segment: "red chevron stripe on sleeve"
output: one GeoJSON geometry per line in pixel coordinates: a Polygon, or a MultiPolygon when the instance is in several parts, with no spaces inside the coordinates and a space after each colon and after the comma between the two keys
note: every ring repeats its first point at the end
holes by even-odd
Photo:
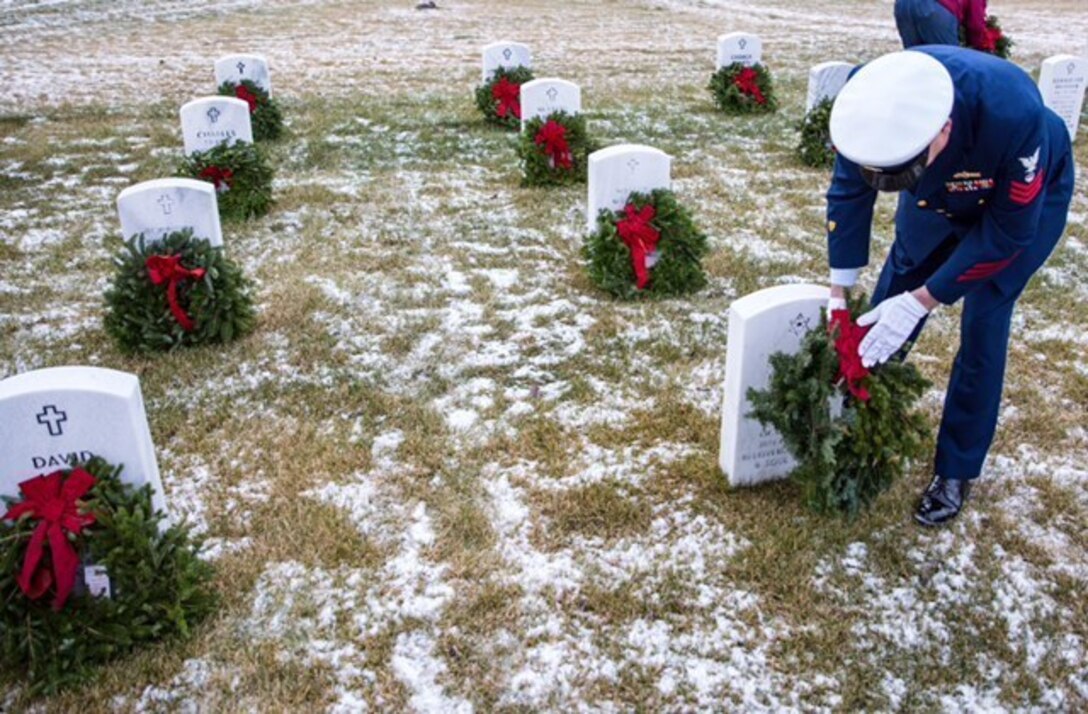
{"type": "Polygon", "coordinates": [[[1015,181],[1011,181],[1009,196],[1011,201],[1019,205],[1028,205],[1034,201],[1038,196],[1043,186],[1044,175],[1045,171],[1040,171],[1030,183],[1026,183],[1015,181]]]}
{"type": "Polygon", "coordinates": [[[1003,270],[1015,261],[1022,251],[1018,251],[1007,259],[1000,261],[978,263],[970,268],[957,278],[958,283],[979,281],[986,279],[995,275],[1003,270]]]}

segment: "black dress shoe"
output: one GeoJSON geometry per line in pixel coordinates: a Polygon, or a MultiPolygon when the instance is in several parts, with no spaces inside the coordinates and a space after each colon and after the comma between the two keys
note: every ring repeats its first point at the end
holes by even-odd
{"type": "Polygon", "coordinates": [[[947,479],[936,475],[933,480],[922,495],[919,505],[914,515],[914,519],[920,524],[928,527],[940,525],[954,519],[960,512],[967,499],[971,486],[971,480],[947,479]]]}

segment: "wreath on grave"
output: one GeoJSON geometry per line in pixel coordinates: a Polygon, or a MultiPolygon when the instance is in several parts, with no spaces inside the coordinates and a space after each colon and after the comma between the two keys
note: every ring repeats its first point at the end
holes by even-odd
{"type": "Polygon", "coordinates": [[[909,465],[925,455],[928,430],[924,416],[913,407],[929,385],[914,365],[894,360],[870,371],[862,365],[857,349],[867,330],[856,325],[856,317],[862,312],[863,298],[851,301],[849,309],[835,311],[804,337],[800,351],[795,354],[776,353],[770,357],[772,375],[767,390],[748,390],[753,418],[778,430],[798,464],[789,478],[801,487],[805,503],[816,512],[840,512],[852,518],[903,475],[909,465]],[[832,410],[832,405],[841,402],[843,408],[832,410]]]}
{"type": "Polygon", "coordinates": [[[249,106],[254,140],[261,141],[278,139],[282,133],[283,125],[282,111],[279,105],[262,86],[248,79],[244,79],[239,84],[228,80],[219,86],[218,91],[220,95],[235,97],[247,102],[249,106]]]}
{"type": "Polygon", "coordinates": [[[495,70],[488,81],[476,88],[475,95],[477,106],[487,122],[511,129],[520,129],[521,108],[520,103],[520,86],[533,79],[533,74],[530,68],[521,66],[507,68],[501,67],[495,70]]]}
{"type": "Polygon", "coordinates": [[[622,212],[602,210],[598,217],[596,230],[587,237],[583,250],[589,278],[597,287],[616,297],[629,300],[647,296],[658,297],[685,294],[699,290],[707,283],[700,259],[708,252],[707,237],[696,226],[689,212],[669,190],[659,189],[649,194],[631,193],[622,212]]]}
{"type": "Polygon", "coordinates": [[[519,140],[518,155],[523,164],[524,176],[521,184],[527,186],[566,185],[586,182],[588,155],[596,150],[596,145],[588,136],[585,118],[581,115],[557,111],[544,118],[533,118],[527,122],[519,140]]]}
{"type": "Polygon", "coordinates": [[[732,63],[717,70],[710,80],[709,87],[720,109],[730,114],[770,113],[778,109],[770,72],[765,66],[759,63],[749,66],[738,63],[732,63]]]}
{"type": "Polygon", "coordinates": [[[800,141],[796,151],[801,162],[808,166],[816,168],[828,168],[833,167],[837,153],[832,143],[830,133],[830,117],[834,101],[832,97],[827,97],[815,105],[805,116],[799,126],[800,134],[800,141]]]}
{"type": "MultiPolygon", "coordinates": [[[[1006,60],[1010,58],[1012,45],[1016,44],[1004,34],[997,16],[987,15],[985,22],[983,44],[978,50],[989,53],[1006,60]]],[[[963,48],[969,46],[965,27],[961,25],[959,30],[960,44],[963,48]]]]}
{"type": "Polygon", "coordinates": [[[230,144],[224,143],[202,152],[194,152],[183,159],[177,172],[180,176],[205,181],[214,185],[217,193],[217,203],[220,216],[223,220],[242,220],[261,217],[268,212],[273,202],[271,189],[273,172],[261,150],[255,144],[237,141],[230,144]]]}
{"type": "Polygon", "coordinates": [[[130,354],[172,350],[179,347],[228,342],[251,332],[256,321],[250,292],[251,288],[240,267],[228,258],[222,249],[212,247],[208,240],[193,237],[189,229],[168,234],[162,240],[148,244],[142,234],[133,236],[115,260],[117,268],[113,283],[105,296],[107,307],[104,326],[123,352],[130,354]]]}
{"type": "Polygon", "coordinates": [[[198,557],[199,545],[184,526],[163,526],[164,514],[153,511],[151,486],[137,488],[120,480],[121,468],[96,457],[86,463],[20,483],[21,500],[10,499],[0,523],[0,661],[7,672],[18,672],[25,678],[31,695],[47,694],[92,678],[96,666],[128,653],[138,646],[172,636],[189,637],[193,626],[214,611],[217,597],[211,588],[212,568],[198,557]]]}

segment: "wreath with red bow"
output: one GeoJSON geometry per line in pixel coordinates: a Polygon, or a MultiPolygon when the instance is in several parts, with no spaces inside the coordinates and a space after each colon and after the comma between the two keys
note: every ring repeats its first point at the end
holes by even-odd
{"type": "Polygon", "coordinates": [[[195,238],[189,230],[169,234],[159,241],[148,243],[142,234],[132,237],[115,261],[117,269],[111,288],[106,293],[105,329],[125,354],[167,351],[186,346],[228,342],[251,332],[256,322],[249,284],[238,266],[226,256],[221,248],[213,248],[206,239],[195,238]]]}
{"type": "Polygon", "coordinates": [[[234,97],[244,100],[249,106],[254,141],[276,140],[281,136],[283,128],[282,110],[277,102],[271,98],[266,90],[251,80],[243,79],[239,84],[228,80],[218,87],[218,94],[226,96],[234,97]]]}
{"type": "Polygon", "coordinates": [[[770,73],[763,64],[757,64],[749,66],[738,63],[733,63],[719,69],[712,75],[708,88],[714,96],[719,108],[730,114],[772,113],[778,108],[770,73]]]}
{"type": "Polygon", "coordinates": [[[495,70],[487,82],[477,87],[475,91],[476,104],[487,122],[510,129],[520,129],[521,123],[520,88],[522,84],[532,80],[534,76],[530,68],[522,66],[515,67],[501,67],[495,70]]]}
{"type": "Polygon", "coordinates": [[[838,512],[854,518],[926,454],[929,429],[925,416],[914,407],[929,385],[912,363],[890,361],[871,371],[862,365],[857,349],[867,330],[856,325],[856,318],[863,312],[864,298],[858,297],[847,310],[835,311],[807,334],[797,354],[776,353],[770,357],[771,377],[767,390],[749,390],[750,416],[778,431],[798,464],[789,478],[801,488],[805,503],[816,512],[838,512]]]}
{"type": "MultiPolygon", "coordinates": [[[[974,48],[991,54],[1003,59],[1009,59],[1011,55],[1011,48],[1015,44],[1009,37],[1005,35],[996,16],[988,15],[985,21],[984,35],[982,39],[982,46],[974,48]]],[[[961,47],[970,47],[965,27],[961,25],[959,32],[961,47]]]]}
{"type": "Polygon", "coordinates": [[[524,174],[522,184],[526,186],[567,185],[586,182],[588,157],[598,147],[588,136],[585,118],[580,114],[571,114],[559,111],[544,118],[534,118],[526,122],[518,144],[518,155],[522,162],[524,174]]]}
{"type": "Polygon", "coordinates": [[[597,230],[587,237],[583,250],[589,278],[597,287],[618,298],[629,299],[687,294],[701,289],[707,283],[701,260],[708,253],[707,237],[696,226],[688,210],[679,203],[671,191],[660,189],[649,194],[632,193],[621,212],[603,211],[598,217],[597,230]]]}
{"type": "Polygon", "coordinates": [[[833,98],[827,97],[820,101],[806,114],[799,127],[800,133],[800,140],[796,152],[798,157],[803,164],[815,168],[831,168],[834,164],[837,154],[830,135],[830,116],[834,102],[833,98]]]}
{"type": "Polygon", "coordinates": [[[215,609],[216,597],[211,588],[212,568],[198,557],[199,546],[184,527],[163,525],[163,514],[154,512],[150,487],[136,488],[121,481],[121,470],[96,457],[85,464],[28,479],[20,485],[20,496],[0,508],[0,663],[6,672],[24,676],[30,695],[46,694],[93,678],[96,666],[126,654],[140,645],[173,636],[189,637],[192,627],[215,609]]]}
{"type": "Polygon", "coordinates": [[[219,214],[224,221],[257,218],[267,214],[273,204],[272,189],[273,171],[261,150],[254,144],[246,142],[235,142],[231,144],[223,143],[207,151],[193,153],[183,159],[178,170],[178,175],[211,183],[216,189],[219,214]]]}

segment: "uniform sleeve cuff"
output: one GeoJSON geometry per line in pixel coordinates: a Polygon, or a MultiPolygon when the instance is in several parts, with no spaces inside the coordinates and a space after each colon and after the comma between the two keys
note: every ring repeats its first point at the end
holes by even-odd
{"type": "Polygon", "coordinates": [[[862,268],[849,268],[845,269],[835,268],[831,268],[830,273],[830,280],[831,284],[848,288],[852,287],[856,284],[862,268]]]}

